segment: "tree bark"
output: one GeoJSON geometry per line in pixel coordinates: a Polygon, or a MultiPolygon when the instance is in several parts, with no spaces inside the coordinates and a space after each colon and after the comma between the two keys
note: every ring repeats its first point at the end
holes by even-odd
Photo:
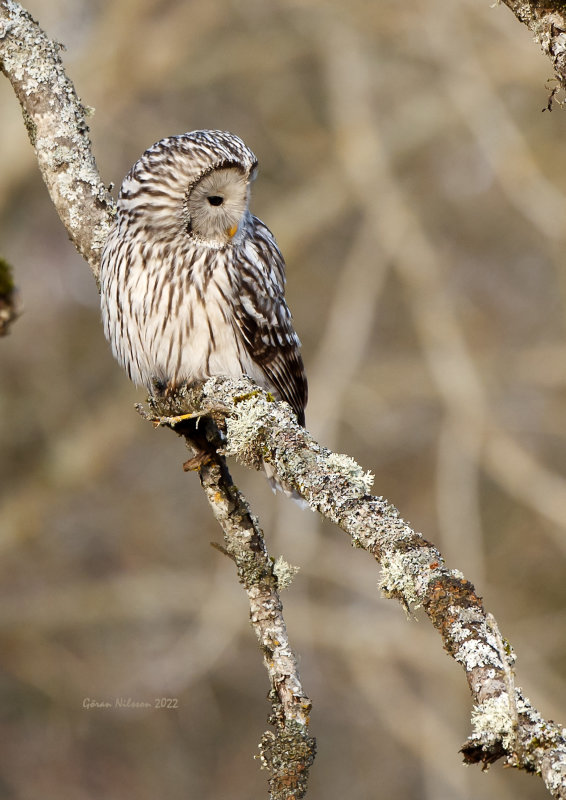
{"type": "Polygon", "coordinates": [[[101,251],[109,231],[115,207],[113,199],[105,187],[98,172],[93,154],[86,119],[93,111],[82,104],[72,83],[66,75],[60,56],[61,45],[49,39],[29,13],[13,0],[1,0],[0,5],[0,69],[10,81],[21,106],[26,129],[35,151],[41,173],[55,207],[75,247],[85,259],[97,278],[101,251]]]}
{"type": "MultiPolygon", "coordinates": [[[[548,56],[553,66],[560,87],[566,91],[566,8],[562,0],[503,0],[519,20],[528,27],[544,53],[548,56]]],[[[549,108],[551,108],[551,100],[549,100],[549,108]]]]}

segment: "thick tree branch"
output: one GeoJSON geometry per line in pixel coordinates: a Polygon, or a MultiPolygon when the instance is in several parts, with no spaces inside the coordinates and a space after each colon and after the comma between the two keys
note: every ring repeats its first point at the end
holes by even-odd
{"type": "Polygon", "coordinates": [[[92,151],[86,118],[91,111],[83,106],[64,70],[59,53],[62,46],[48,38],[28,12],[12,0],[0,0],[0,69],[10,81],[21,106],[28,135],[35,150],[41,173],[57,211],[78,251],[89,264],[96,278],[98,271],[101,250],[109,230],[114,204],[99,175],[92,151]]]}
{"type": "Polygon", "coordinates": [[[525,24],[533,34],[545,54],[550,58],[557,78],[562,88],[566,90],[566,7],[562,0],[503,0],[521,22],[525,24]]]}
{"type": "Polygon", "coordinates": [[[441,636],[445,649],[464,669],[475,704],[472,714],[473,733],[462,749],[466,762],[488,764],[503,757],[508,765],[541,775],[553,797],[566,799],[566,729],[551,721],[544,720],[514,682],[513,666],[515,657],[509,644],[502,638],[495,621],[485,610],[472,584],[457,570],[449,570],[437,548],[408,526],[395,508],[382,498],[369,495],[373,477],[348,456],[334,453],[322,447],[297,423],[289,405],[274,400],[247,379],[215,378],[180,394],[176,405],[157,410],[165,414],[189,412],[214,415],[225,437],[223,453],[236,458],[248,467],[260,468],[263,461],[269,461],[282,483],[296,490],[312,508],[342,528],[351,538],[353,545],[370,552],[382,567],[381,587],[386,596],[399,599],[407,609],[422,607],[441,636]]]}

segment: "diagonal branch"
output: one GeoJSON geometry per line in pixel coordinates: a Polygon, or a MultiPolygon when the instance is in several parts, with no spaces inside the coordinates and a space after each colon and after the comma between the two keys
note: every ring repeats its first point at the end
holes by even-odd
{"type": "Polygon", "coordinates": [[[267,732],[263,735],[260,747],[262,763],[271,773],[269,781],[272,800],[303,797],[307,787],[308,771],[315,756],[315,740],[308,735],[308,727],[311,702],[302,689],[296,657],[290,646],[278,591],[279,579],[265,545],[263,534],[245,499],[233,483],[224,458],[217,455],[200,468],[199,473],[202,486],[216,518],[223,530],[227,552],[235,561],[239,578],[249,598],[251,624],[258,639],[270,681],[270,696],[273,712],[269,722],[275,727],[275,733],[267,732]]]}
{"type": "MultiPolygon", "coordinates": [[[[533,34],[535,39],[539,44],[543,52],[550,58],[557,78],[562,89],[566,89],[566,9],[563,0],[503,0],[521,22],[525,24],[533,34]]],[[[548,104],[551,109],[552,94],[548,104]]]]}
{"type": "Polygon", "coordinates": [[[29,13],[13,0],[0,0],[0,69],[10,81],[21,106],[25,125],[31,142],[34,147],[41,173],[55,207],[75,247],[88,263],[96,277],[98,273],[100,254],[110,227],[114,204],[99,175],[92,151],[86,117],[93,111],[84,107],[77,95],[72,83],[66,75],[59,53],[63,46],[49,39],[29,13]]]}
{"type": "Polygon", "coordinates": [[[333,453],[320,445],[297,423],[289,405],[274,400],[245,377],[239,380],[215,378],[179,394],[177,412],[210,413],[217,421],[224,415],[224,454],[234,456],[246,466],[259,468],[263,461],[269,461],[279,480],[299,493],[311,507],[336,524],[350,536],[353,545],[368,551],[382,567],[381,587],[386,597],[397,598],[408,609],[422,607],[441,637],[445,649],[464,670],[475,704],[472,715],[473,733],[462,749],[466,763],[489,764],[503,757],[508,765],[541,775],[553,797],[566,799],[566,729],[551,721],[544,720],[520,689],[514,686],[513,666],[515,658],[510,645],[502,638],[494,618],[486,612],[472,584],[457,570],[449,570],[437,548],[404,522],[395,508],[382,498],[369,495],[373,477],[347,455],[333,453]]]}

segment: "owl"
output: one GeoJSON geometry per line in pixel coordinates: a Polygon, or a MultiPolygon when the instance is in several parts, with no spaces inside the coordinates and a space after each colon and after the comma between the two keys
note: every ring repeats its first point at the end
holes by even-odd
{"type": "Polygon", "coordinates": [[[115,221],[102,253],[100,279],[103,326],[114,355],[134,383],[144,386],[154,395],[215,376],[239,377],[245,374],[292,407],[300,424],[304,426],[307,385],[299,343],[285,299],[285,263],[271,231],[249,211],[250,187],[257,173],[257,158],[238,136],[228,132],[202,130],[162,139],[147,150],[134,165],[122,183],[115,221]]]}

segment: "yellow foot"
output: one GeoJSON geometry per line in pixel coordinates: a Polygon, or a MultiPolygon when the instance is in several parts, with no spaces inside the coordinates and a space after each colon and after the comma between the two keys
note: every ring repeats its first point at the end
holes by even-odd
{"type": "Polygon", "coordinates": [[[201,413],[188,413],[169,417],[160,417],[153,420],[154,427],[164,426],[168,426],[174,428],[178,424],[185,421],[193,419],[198,419],[204,415],[201,413]]]}

